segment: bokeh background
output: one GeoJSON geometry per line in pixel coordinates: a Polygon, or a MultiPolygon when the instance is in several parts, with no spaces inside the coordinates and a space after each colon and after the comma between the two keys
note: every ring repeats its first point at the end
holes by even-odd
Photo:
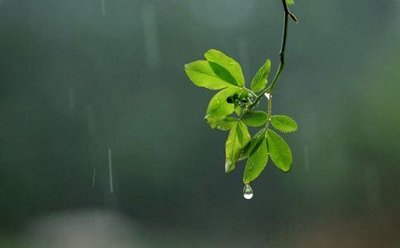
{"type": "Polygon", "coordinates": [[[249,202],[242,197],[242,165],[229,175],[224,174],[224,142],[227,134],[209,128],[203,118],[208,101],[214,92],[195,87],[184,74],[183,64],[198,59],[210,48],[221,49],[241,62],[248,81],[268,56],[277,66],[282,24],[282,11],[280,0],[58,0],[0,0],[0,248],[163,247],[400,247],[400,11],[400,0],[328,1],[298,0],[292,10],[300,18],[300,25],[290,24],[286,69],[276,89],[273,112],[292,115],[299,123],[299,131],[286,137],[293,149],[294,163],[292,173],[282,174],[270,163],[261,177],[252,185],[256,195],[249,202]]]}

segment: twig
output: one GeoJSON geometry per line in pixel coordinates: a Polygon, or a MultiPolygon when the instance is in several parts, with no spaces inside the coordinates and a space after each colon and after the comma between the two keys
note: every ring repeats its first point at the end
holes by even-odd
{"type": "Polygon", "coordinates": [[[250,105],[249,109],[251,109],[255,106],[256,106],[265,93],[269,93],[270,94],[270,98],[272,98],[272,92],[274,88],[282,73],[285,66],[285,51],[287,42],[288,24],[289,18],[296,23],[298,23],[298,20],[296,16],[290,12],[289,8],[287,4],[286,0],[282,0],[283,7],[284,11],[284,19],[282,36],[282,40],[280,52],[279,54],[280,58],[280,63],[273,79],[271,84],[258,95],[254,101],[253,104],[250,105]]]}

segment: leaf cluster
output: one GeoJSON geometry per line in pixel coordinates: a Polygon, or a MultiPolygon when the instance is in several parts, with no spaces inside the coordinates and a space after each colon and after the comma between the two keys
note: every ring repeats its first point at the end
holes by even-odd
{"type": "MultiPolygon", "coordinates": [[[[290,117],[285,115],[272,115],[270,106],[268,112],[253,109],[258,105],[259,94],[263,94],[268,84],[268,79],[271,69],[271,62],[268,58],[251,80],[250,88],[246,87],[245,80],[240,64],[234,59],[215,49],[211,49],[204,54],[205,59],[192,62],[185,65],[185,71],[189,79],[197,86],[218,91],[209,102],[205,118],[211,128],[229,132],[225,145],[225,172],[230,172],[234,170],[238,162],[246,160],[243,176],[243,183],[248,184],[257,178],[265,168],[269,159],[283,172],[289,172],[293,161],[291,149],[285,140],[277,133],[271,127],[280,132],[287,133],[296,131],[298,127],[296,122],[290,117]],[[249,128],[260,128],[253,136],[250,132],[249,128]]],[[[272,98],[267,103],[271,104],[272,98]]]]}

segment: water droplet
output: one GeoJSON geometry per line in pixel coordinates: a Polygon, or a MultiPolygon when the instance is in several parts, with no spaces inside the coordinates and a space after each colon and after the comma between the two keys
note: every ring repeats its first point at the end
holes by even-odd
{"type": "Polygon", "coordinates": [[[96,170],[94,167],[93,171],[92,182],[92,188],[95,188],[96,184],[96,170]]]}
{"type": "Polygon", "coordinates": [[[266,98],[269,100],[271,95],[269,94],[271,93],[266,92],[268,93],[265,93],[266,98]]]}
{"type": "Polygon", "coordinates": [[[227,162],[226,160],[225,167],[225,171],[228,172],[229,171],[232,164],[232,162],[228,160],[227,162]]]}
{"type": "Polygon", "coordinates": [[[158,23],[154,4],[150,3],[152,1],[144,1],[142,8],[142,18],[144,37],[144,42],[146,54],[146,60],[148,67],[155,68],[159,66],[161,61],[160,52],[159,38],[158,27],[158,23]]]}
{"type": "Polygon", "coordinates": [[[73,89],[69,89],[68,92],[69,105],[69,109],[71,112],[74,108],[75,104],[75,94],[73,89]]]}
{"type": "Polygon", "coordinates": [[[248,200],[252,198],[254,194],[253,190],[249,184],[245,184],[243,190],[243,197],[248,200]]]}
{"type": "Polygon", "coordinates": [[[110,189],[110,193],[113,193],[114,192],[113,187],[114,189],[113,184],[113,174],[112,161],[112,157],[111,148],[109,148],[108,151],[108,156],[109,172],[109,177],[110,189]]]}

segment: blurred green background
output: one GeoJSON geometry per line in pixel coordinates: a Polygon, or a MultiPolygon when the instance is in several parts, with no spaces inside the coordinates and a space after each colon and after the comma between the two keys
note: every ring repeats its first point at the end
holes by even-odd
{"type": "Polygon", "coordinates": [[[198,59],[210,48],[220,49],[240,61],[248,81],[268,56],[277,66],[282,24],[282,8],[279,0],[88,0],[49,1],[0,0],[0,247],[97,247],[400,247],[400,69],[400,0],[330,1],[298,0],[292,10],[300,18],[300,25],[290,24],[287,52],[287,67],[275,92],[274,113],[290,114],[299,122],[299,131],[286,137],[294,151],[293,171],[285,175],[269,164],[261,177],[253,185],[255,196],[249,202],[242,198],[242,165],[229,175],[224,174],[224,142],[227,134],[209,128],[203,118],[207,104],[213,93],[196,87],[185,76],[183,69],[185,63],[198,59]],[[110,188],[108,148],[112,152],[113,193],[110,188]]]}

